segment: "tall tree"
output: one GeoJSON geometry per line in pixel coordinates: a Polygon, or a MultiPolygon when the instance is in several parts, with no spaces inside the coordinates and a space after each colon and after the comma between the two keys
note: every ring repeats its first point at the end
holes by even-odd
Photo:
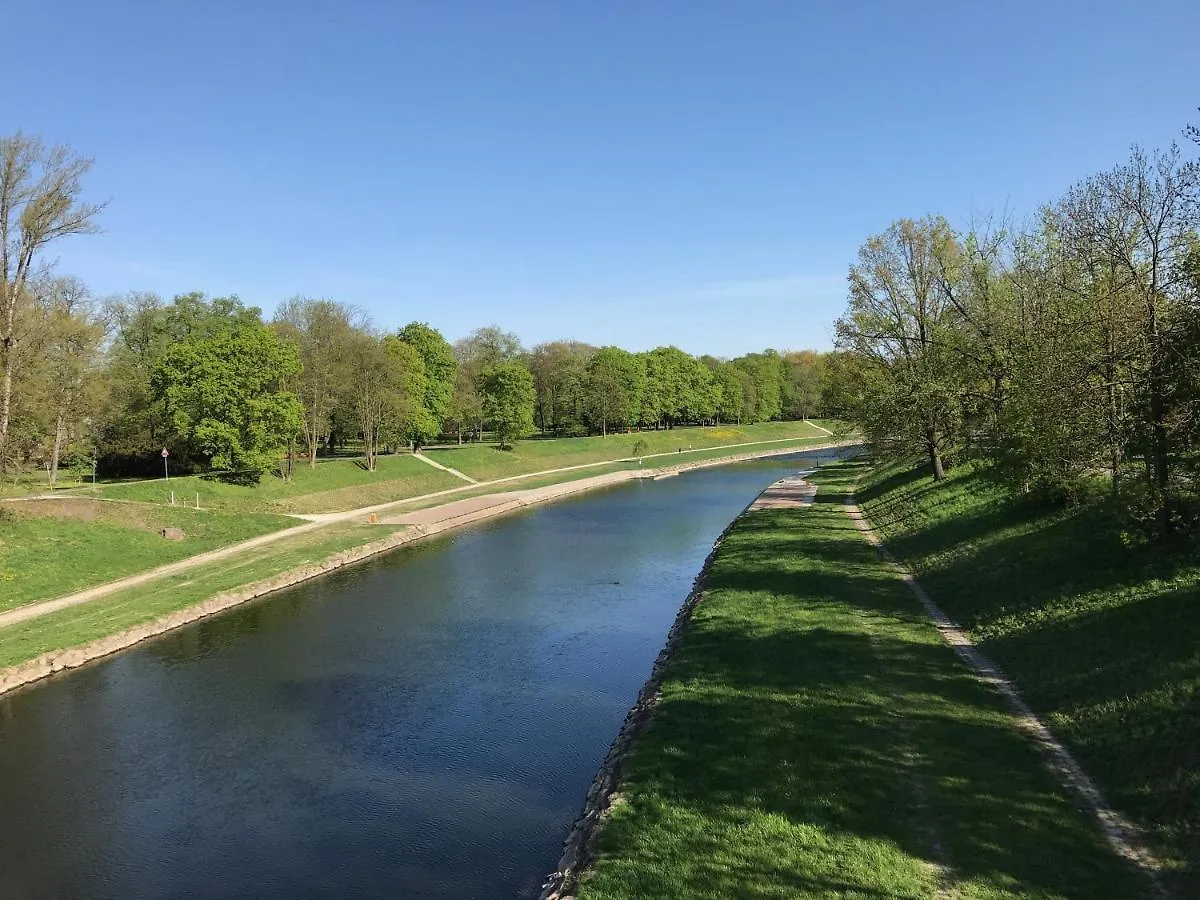
{"type": "Polygon", "coordinates": [[[528,355],[527,364],[534,379],[537,398],[535,418],[541,430],[564,434],[578,433],[583,427],[588,362],[596,351],[594,347],[577,341],[555,341],[537,345],[528,355]]]}
{"type": "Polygon", "coordinates": [[[40,354],[46,373],[44,411],[49,420],[50,446],[48,469],[50,487],[55,486],[61,459],[74,440],[79,439],[93,422],[102,402],[103,392],[99,371],[100,351],[106,332],[105,322],[93,307],[83,285],[74,279],[56,279],[52,284],[45,310],[46,328],[40,354]]]}
{"type": "Polygon", "coordinates": [[[528,436],[534,432],[534,411],[536,396],[532,374],[518,362],[503,362],[484,369],[479,378],[479,387],[483,402],[483,413],[497,434],[501,447],[512,447],[518,439],[528,436]]]}
{"type": "Polygon", "coordinates": [[[332,414],[348,387],[351,367],[356,364],[353,354],[353,337],[356,330],[363,327],[362,316],[349,307],[331,300],[297,297],[284,302],[277,310],[273,324],[277,332],[296,347],[301,367],[288,385],[301,402],[303,413],[302,430],[310,465],[315,468],[319,448],[328,440],[332,414]]]}
{"type": "Polygon", "coordinates": [[[397,333],[399,339],[413,347],[420,355],[424,363],[425,383],[425,408],[440,429],[447,418],[454,395],[458,369],[458,362],[451,347],[441,333],[426,323],[414,322],[408,324],[397,333]]]}
{"type": "Polygon", "coordinates": [[[1080,258],[1115,267],[1121,289],[1137,304],[1143,345],[1139,390],[1144,410],[1140,440],[1146,461],[1148,479],[1155,494],[1159,524],[1165,531],[1171,527],[1172,506],[1171,493],[1173,444],[1168,403],[1168,326],[1172,307],[1190,284],[1189,264],[1196,240],[1196,221],[1192,216],[1200,171],[1182,163],[1179,147],[1173,146],[1166,151],[1148,154],[1135,147],[1128,162],[1086,180],[1070,192],[1063,205],[1066,236],[1080,258]]]}
{"type": "Polygon", "coordinates": [[[953,346],[957,316],[942,283],[942,273],[955,267],[953,258],[962,252],[948,223],[939,217],[920,220],[900,219],[885,232],[867,239],[849,273],[849,299],[847,311],[836,325],[839,347],[856,353],[873,364],[863,374],[871,379],[873,390],[865,396],[861,416],[877,445],[899,447],[902,451],[919,447],[928,459],[934,480],[944,478],[944,455],[958,433],[961,420],[961,385],[958,379],[961,368],[953,346]]]}
{"type": "Polygon", "coordinates": [[[67,236],[96,231],[95,220],[102,206],[81,201],[82,181],[93,162],[77,156],[66,146],[48,147],[39,139],[18,133],[0,139],[0,473],[5,469],[11,415],[18,306],[27,299],[29,282],[40,254],[49,244],[67,236]]]}
{"type": "Polygon", "coordinates": [[[167,349],[157,366],[152,381],[176,432],[184,439],[188,455],[204,459],[210,465],[256,480],[276,462],[279,453],[300,428],[303,413],[298,399],[284,388],[285,382],[299,370],[298,352],[262,322],[259,309],[244,307],[237,298],[217,298],[203,306],[190,334],[167,349]]]}
{"type": "Polygon", "coordinates": [[[596,351],[588,362],[584,385],[585,405],[589,421],[606,436],[611,426],[628,428],[637,423],[640,415],[646,378],[643,360],[636,355],[615,346],[605,346],[596,351]]]}

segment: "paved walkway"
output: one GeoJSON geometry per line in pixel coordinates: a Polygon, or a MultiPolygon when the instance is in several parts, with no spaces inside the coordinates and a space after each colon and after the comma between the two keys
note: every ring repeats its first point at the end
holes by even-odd
{"type": "Polygon", "coordinates": [[[808,482],[801,476],[793,476],[779,480],[770,486],[750,505],[749,509],[803,508],[811,506],[817,491],[817,486],[808,482]]]}

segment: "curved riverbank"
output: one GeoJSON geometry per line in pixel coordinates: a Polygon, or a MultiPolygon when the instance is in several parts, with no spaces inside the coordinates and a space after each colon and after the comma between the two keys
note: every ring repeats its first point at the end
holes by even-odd
{"type": "Polygon", "coordinates": [[[49,651],[29,660],[0,670],[0,695],[62,671],[75,668],[133,646],[141,642],[279,590],[293,586],[429,536],[584,492],[632,480],[762,458],[835,449],[855,445],[857,441],[834,441],[818,445],[754,451],[716,459],[652,468],[620,471],[528,489],[463,500],[383,519],[383,523],[408,525],[407,530],[329,555],[319,563],[301,566],[213,596],[155,619],[76,646],[49,651]]]}

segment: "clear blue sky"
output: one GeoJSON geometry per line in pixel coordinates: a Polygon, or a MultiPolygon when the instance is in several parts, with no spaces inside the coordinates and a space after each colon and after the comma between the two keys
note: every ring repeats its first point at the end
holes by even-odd
{"type": "Polygon", "coordinates": [[[493,321],[532,343],[563,336],[639,349],[672,342],[690,351],[733,355],[764,347],[827,347],[843,301],[845,272],[863,238],[900,216],[940,212],[961,223],[974,211],[1005,208],[1024,216],[1083,176],[1121,161],[1132,143],[1165,146],[1200,113],[1200,2],[1185,0],[984,3],[614,0],[365,2],[63,0],[9,5],[6,14],[2,127],[36,133],[96,158],[88,191],[111,202],[103,217],[104,234],[59,244],[60,269],[83,277],[96,292],[234,293],[269,312],[290,295],[328,296],[361,306],[383,327],[427,319],[453,339],[493,321]]]}

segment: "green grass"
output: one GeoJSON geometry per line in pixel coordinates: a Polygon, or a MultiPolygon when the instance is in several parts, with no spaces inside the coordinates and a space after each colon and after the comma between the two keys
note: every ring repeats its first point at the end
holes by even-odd
{"type": "MultiPolygon", "coordinates": [[[[648,446],[645,454],[672,453],[680,448],[696,450],[723,445],[797,438],[830,438],[822,432],[805,422],[772,422],[740,426],[693,427],[631,433],[614,433],[604,437],[570,438],[520,441],[513,450],[502,451],[495,445],[470,445],[426,451],[428,456],[477,480],[487,480],[548,469],[614,460],[631,456],[636,441],[644,441],[648,446]]],[[[663,465],[663,460],[651,460],[646,464],[663,465]]]]}
{"type": "Polygon", "coordinates": [[[937,485],[919,471],[899,464],[878,469],[860,495],[868,514],[885,535],[892,550],[917,571],[930,594],[1018,684],[1024,696],[1097,781],[1111,803],[1143,827],[1157,856],[1173,869],[1170,879],[1179,896],[1200,897],[1200,554],[1125,545],[1103,502],[1065,511],[1046,511],[1009,498],[978,470],[962,466],[937,485]]]}
{"type": "Polygon", "coordinates": [[[250,550],[226,559],[119,592],[109,597],[8,627],[0,632],[0,668],[32,659],[46,652],[76,646],[151,620],[202,601],[216,594],[275,575],[293,568],[320,561],[337,552],[379,539],[404,528],[389,526],[366,526],[354,523],[338,523],[319,530],[282,538],[267,552],[250,550]]]}
{"type": "Polygon", "coordinates": [[[300,524],[296,519],[261,513],[230,513],[175,507],[109,503],[76,498],[60,500],[0,504],[0,611],[62,595],[252,537],[300,524]],[[158,531],[167,527],[180,527],[186,535],[183,541],[165,540],[158,531]]]}
{"type": "MultiPolygon", "coordinates": [[[[314,513],[344,510],[437,491],[465,483],[406,454],[378,457],[376,472],[367,472],[357,459],[336,459],[319,462],[314,468],[298,462],[291,483],[273,475],[265,475],[257,485],[241,485],[206,476],[192,476],[144,481],[100,484],[95,491],[101,497],[167,504],[172,491],[180,502],[193,504],[199,492],[201,507],[237,511],[270,511],[280,513],[314,513]]],[[[82,488],[79,494],[90,495],[91,488],[82,488]]]]}
{"type": "Polygon", "coordinates": [[[1145,896],[1145,884],[1106,845],[1092,821],[1058,785],[1035,748],[993,692],[974,677],[941,640],[907,587],[885,566],[845,516],[840,502],[860,468],[845,463],[822,472],[817,504],[809,510],[764,510],[748,513],[726,539],[708,575],[706,594],[665,673],[661,702],[650,729],[637,741],[619,801],[601,838],[601,856],[579,891],[580,899],[741,897],[916,898],[943,896],[962,898],[1126,898],[1145,896]],[[935,858],[949,866],[946,881],[929,862],[935,858]]]}

